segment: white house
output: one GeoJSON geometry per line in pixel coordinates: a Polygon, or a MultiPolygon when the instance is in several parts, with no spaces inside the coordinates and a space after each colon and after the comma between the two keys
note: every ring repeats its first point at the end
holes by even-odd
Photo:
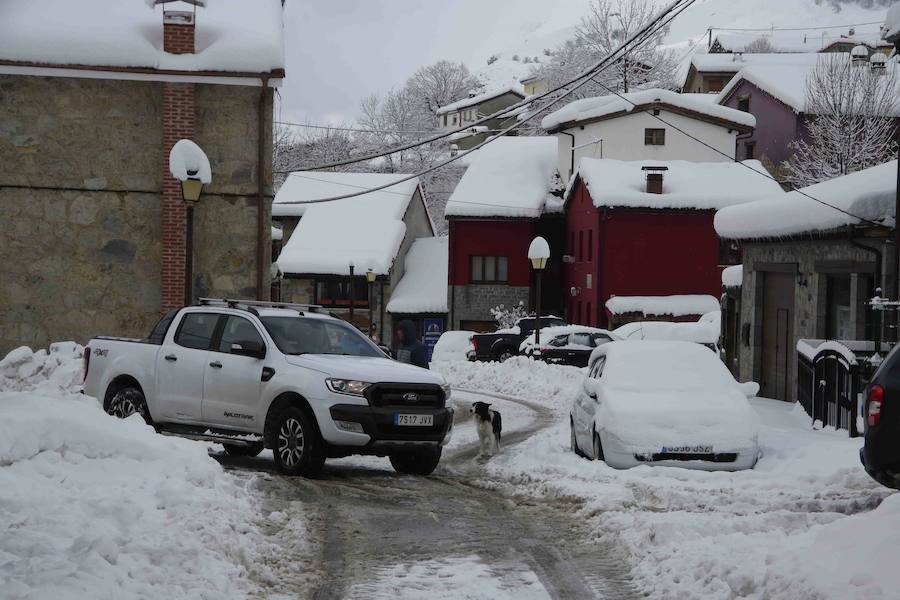
{"type": "Polygon", "coordinates": [[[335,197],[396,182],[407,175],[397,174],[321,172],[301,171],[290,174],[277,193],[273,203],[273,219],[281,223],[285,242],[275,263],[281,276],[281,300],[322,305],[348,319],[351,303],[354,309],[353,322],[364,329],[370,326],[384,338],[391,333],[391,320],[384,308],[405,273],[405,258],[415,239],[434,236],[434,227],[424,201],[424,196],[418,179],[397,183],[385,189],[331,202],[317,203],[309,201],[335,197]],[[365,276],[371,269],[377,280],[370,287],[365,276]],[[370,324],[370,302],[373,310],[370,324]]]}
{"type": "Polygon", "coordinates": [[[507,127],[515,121],[516,111],[494,118],[478,126],[473,125],[478,120],[518,103],[526,97],[523,85],[513,84],[513,85],[497,88],[482,93],[470,92],[468,97],[442,107],[436,111],[442,130],[453,130],[472,124],[472,130],[455,134],[451,140],[462,150],[468,150],[482,141],[497,130],[507,127]]]}
{"type": "Polygon", "coordinates": [[[573,102],[544,118],[541,125],[548,133],[557,134],[559,171],[565,180],[570,177],[581,158],[613,159],[629,161],[640,160],[686,160],[696,162],[734,161],[737,135],[752,132],[756,122],[754,117],[747,113],[715,104],[713,95],[682,94],[660,89],[651,89],[625,94],[589,98],[573,102]],[[687,133],[703,141],[708,147],[691,138],[687,133]]]}

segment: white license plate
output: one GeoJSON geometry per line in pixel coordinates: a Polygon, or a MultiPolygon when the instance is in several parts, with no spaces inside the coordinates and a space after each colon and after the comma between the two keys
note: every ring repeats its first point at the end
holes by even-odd
{"type": "Polygon", "coordinates": [[[413,426],[418,427],[433,426],[434,422],[434,415],[410,414],[394,414],[394,426],[413,426]]]}
{"type": "Polygon", "coordinates": [[[665,447],[661,449],[661,453],[688,454],[713,454],[713,446],[696,445],[694,446],[687,446],[665,447]]]}

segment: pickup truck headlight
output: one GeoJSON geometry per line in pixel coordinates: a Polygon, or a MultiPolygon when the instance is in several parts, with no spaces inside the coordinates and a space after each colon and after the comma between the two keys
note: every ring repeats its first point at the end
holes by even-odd
{"type": "Polygon", "coordinates": [[[445,383],[442,387],[443,391],[445,395],[445,402],[449,402],[449,401],[451,397],[451,387],[449,383],[445,383]]]}
{"type": "Polygon", "coordinates": [[[371,384],[367,382],[332,378],[328,378],[324,381],[329,390],[336,393],[357,396],[363,396],[364,392],[371,384]]]}

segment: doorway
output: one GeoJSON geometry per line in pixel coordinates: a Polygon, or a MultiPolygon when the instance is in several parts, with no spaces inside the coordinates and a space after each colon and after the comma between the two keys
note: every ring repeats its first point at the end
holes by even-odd
{"type": "Polygon", "coordinates": [[[795,274],[788,272],[764,272],[763,277],[763,292],[761,356],[761,394],[765,397],[788,401],[791,397],[791,364],[795,361],[794,330],[795,274]]]}

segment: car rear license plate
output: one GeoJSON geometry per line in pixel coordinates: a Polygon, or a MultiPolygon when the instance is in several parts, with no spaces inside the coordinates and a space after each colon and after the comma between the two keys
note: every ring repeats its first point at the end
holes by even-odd
{"type": "Polygon", "coordinates": [[[677,454],[713,454],[713,446],[699,445],[684,445],[686,446],[667,447],[663,447],[661,451],[664,454],[668,453],[677,454]]]}
{"type": "Polygon", "coordinates": [[[411,426],[418,427],[433,426],[434,422],[434,415],[412,414],[394,414],[394,426],[411,426]]]}

